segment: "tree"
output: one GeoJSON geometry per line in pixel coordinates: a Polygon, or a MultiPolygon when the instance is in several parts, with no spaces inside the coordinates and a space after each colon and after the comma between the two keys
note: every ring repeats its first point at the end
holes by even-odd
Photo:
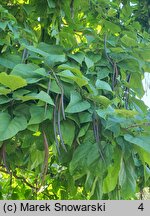
{"type": "Polygon", "coordinates": [[[136,199],[135,195],[145,187],[150,185],[150,117],[148,108],[141,99],[144,93],[142,82],[144,71],[150,71],[149,54],[150,49],[149,26],[149,13],[150,7],[148,1],[110,0],[84,0],[80,1],[74,0],[43,0],[39,1],[33,0],[10,0],[1,2],[0,10],[0,127],[1,165],[0,169],[1,199],[132,199],[136,199]]]}

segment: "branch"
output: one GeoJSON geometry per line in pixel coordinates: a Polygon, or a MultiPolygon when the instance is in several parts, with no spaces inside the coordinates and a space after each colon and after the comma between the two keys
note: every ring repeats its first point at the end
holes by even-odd
{"type": "MultiPolygon", "coordinates": [[[[15,174],[11,172],[11,175],[16,179],[24,181],[22,182],[24,183],[31,188],[37,191],[40,189],[34,186],[28,182],[27,181],[24,177],[20,176],[18,176],[15,174]]],[[[0,172],[2,172],[6,174],[10,174],[8,172],[2,169],[0,169],[0,172]]],[[[41,192],[42,194],[46,196],[50,199],[50,198],[45,192],[41,192]]]]}
{"type": "Polygon", "coordinates": [[[6,171],[7,170],[0,169],[0,172],[2,172],[6,174],[9,174],[10,176],[10,174],[17,179],[21,180],[28,186],[33,189],[36,189],[37,191],[37,188],[28,182],[25,178],[26,177],[21,176],[17,176],[15,173],[6,171]]]}

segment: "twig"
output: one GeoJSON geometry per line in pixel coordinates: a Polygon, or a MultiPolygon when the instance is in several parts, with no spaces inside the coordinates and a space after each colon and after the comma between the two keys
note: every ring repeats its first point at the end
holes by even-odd
{"type": "MultiPolygon", "coordinates": [[[[31,188],[37,191],[40,189],[36,187],[29,183],[25,178],[21,176],[17,176],[17,175],[11,172],[11,176],[12,176],[17,179],[23,181],[23,183],[24,183],[31,188]]],[[[2,169],[0,169],[0,172],[2,172],[6,174],[10,174],[8,172],[2,169]]],[[[42,192],[41,193],[49,198],[51,197],[46,194],[47,193],[42,192]]]]}
{"type": "MultiPolygon", "coordinates": [[[[28,186],[33,189],[37,189],[37,188],[29,183],[25,178],[26,177],[21,176],[17,176],[15,173],[11,172],[12,176],[16,178],[17,179],[21,180],[28,186]]],[[[6,171],[2,169],[0,169],[0,172],[2,172],[6,174],[11,174],[6,171]]]]}

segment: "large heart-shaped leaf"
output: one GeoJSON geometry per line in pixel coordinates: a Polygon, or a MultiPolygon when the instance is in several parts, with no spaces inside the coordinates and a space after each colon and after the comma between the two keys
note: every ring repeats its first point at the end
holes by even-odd
{"type": "Polygon", "coordinates": [[[124,137],[125,140],[138,146],[142,148],[146,151],[150,153],[150,140],[149,136],[137,136],[135,137],[129,134],[125,134],[124,137]]]}
{"type": "Polygon", "coordinates": [[[23,46],[27,48],[27,49],[40,55],[44,57],[45,61],[46,64],[50,66],[54,65],[56,63],[61,62],[65,62],[66,60],[65,54],[63,52],[62,47],[55,45],[51,45],[41,42],[37,48],[33,46],[30,45],[30,46],[23,44],[23,46]]]}
{"type": "Polygon", "coordinates": [[[30,107],[30,111],[31,117],[29,121],[28,125],[38,124],[45,120],[46,119],[47,119],[51,120],[52,118],[52,113],[53,113],[52,109],[47,109],[45,113],[45,108],[43,107],[41,107],[34,105],[30,107]]]}
{"type": "Polygon", "coordinates": [[[68,58],[69,57],[73,59],[80,64],[82,64],[82,63],[84,59],[84,54],[80,52],[73,54],[68,54],[68,58]]]}
{"type": "Polygon", "coordinates": [[[54,103],[50,96],[51,95],[49,95],[45,92],[43,91],[39,91],[41,92],[37,94],[35,93],[28,94],[24,96],[21,95],[16,93],[15,95],[15,99],[16,98],[20,99],[24,101],[33,100],[40,100],[46,103],[54,106],[54,103]]]}
{"type": "Polygon", "coordinates": [[[11,94],[11,90],[2,86],[0,86],[0,94],[5,95],[9,94],[10,92],[11,94]]]}
{"type": "Polygon", "coordinates": [[[0,65],[4,66],[4,67],[12,69],[18,64],[21,62],[21,57],[17,55],[11,54],[7,55],[2,56],[4,57],[0,57],[0,65]]]}
{"type": "Polygon", "coordinates": [[[87,143],[82,144],[76,149],[74,153],[73,158],[70,164],[70,171],[72,175],[73,175],[75,179],[77,179],[81,177],[87,173],[89,167],[100,157],[99,152],[99,148],[97,144],[97,143],[92,144],[91,142],[87,142],[87,143]]]}
{"type": "Polygon", "coordinates": [[[13,100],[13,99],[3,95],[0,95],[0,104],[4,104],[9,102],[13,100]]]}
{"type": "Polygon", "coordinates": [[[44,68],[39,68],[37,65],[29,63],[30,64],[19,64],[14,67],[11,73],[11,75],[15,75],[19,76],[23,78],[28,82],[26,83],[30,83],[30,84],[38,82],[40,80],[46,76],[47,76],[46,72],[44,68]]]}
{"type": "Polygon", "coordinates": [[[7,87],[8,87],[13,91],[19,88],[26,86],[27,84],[26,80],[22,78],[19,76],[9,75],[4,72],[0,73],[0,83],[7,87]]]}
{"type": "Polygon", "coordinates": [[[18,132],[23,130],[26,129],[27,125],[27,121],[25,117],[24,116],[20,116],[14,117],[12,120],[11,117],[7,112],[0,112],[0,141],[3,141],[11,138],[17,134],[18,132]]]}
{"type": "Polygon", "coordinates": [[[103,187],[103,191],[104,193],[108,193],[113,190],[114,190],[116,186],[118,181],[118,178],[120,167],[121,153],[117,148],[114,154],[114,164],[109,167],[108,168],[108,173],[105,179],[104,178],[103,187]]]}
{"type": "Polygon", "coordinates": [[[72,145],[74,139],[75,133],[75,125],[73,121],[69,120],[61,122],[61,130],[63,137],[64,143],[70,146],[72,145]]]}
{"type": "Polygon", "coordinates": [[[127,199],[128,198],[134,194],[136,189],[136,179],[137,177],[135,172],[134,165],[132,160],[127,160],[129,161],[122,161],[121,166],[120,174],[119,175],[119,181],[121,188],[121,192],[123,196],[123,197],[127,199]]]}
{"type": "Polygon", "coordinates": [[[86,101],[83,101],[81,96],[78,92],[74,91],[71,92],[71,97],[70,102],[67,107],[65,111],[69,113],[76,113],[81,112],[90,108],[90,103],[86,101]]]}
{"type": "Polygon", "coordinates": [[[77,76],[73,74],[70,70],[65,70],[63,71],[58,73],[59,76],[64,77],[66,78],[74,81],[81,87],[88,84],[88,79],[87,78],[83,76],[81,77],[82,76],[77,76]]]}
{"type": "Polygon", "coordinates": [[[103,81],[102,81],[98,79],[96,82],[96,87],[99,89],[107,90],[108,91],[112,91],[111,87],[110,86],[107,82],[103,81]]]}

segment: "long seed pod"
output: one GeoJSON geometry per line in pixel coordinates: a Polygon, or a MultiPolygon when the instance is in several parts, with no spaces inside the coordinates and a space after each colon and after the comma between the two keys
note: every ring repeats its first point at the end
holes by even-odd
{"type": "Polygon", "coordinates": [[[48,164],[49,154],[49,150],[48,141],[45,133],[43,129],[43,133],[44,145],[44,150],[45,154],[43,166],[42,177],[42,185],[45,179],[48,168],[48,164]]]}
{"type": "MultiPolygon", "coordinates": [[[[95,140],[98,144],[100,142],[99,129],[99,122],[97,118],[96,117],[95,111],[93,114],[93,129],[95,140]]],[[[106,164],[102,151],[99,145],[99,152],[100,156],[104,162],[106,164]]]]}
{"type": "Polygon", "coordinates": [[[104,47],[105,55],[108,61],[111,65],[113,69],[112,84],[112,90],[114,90],[114,88],[117,83],[117,79],[119,72],[118,74],[118,69],[116,64],[117,63],[113,61],[109,56],[107,52],[107,45],[106,44],[107,40],[107,36],[105,33],[104,40],[104,47]]]}
{"type": "MultiPolygon", "coordinates": [[[[125,89],[124,96],[125,108],[128,109],[128,105],[129,95],[129,89],[127,86],[125,89]]],[[[130,79],[131,75],[129,74],[128,73],[126,80],[128,84],[130,81],[130,79]]]]}
{"type": "Polygon", "coordinates": [[[62,107],[61,105],[62,111],[62,113],[64,120],[66,119],[64,109],[64,99],[63,101],[64,92],[63,88],[55,73],[56,72],[52,71],[54,77],[58,86],[59,86],[61,93],[62,107]]]}
{"type": "Polygon", "coordinates": [[[59,155],[60,155],[59,144],[57,136],[56,122],[57,114],[57,108],[58,94],[57,94],[55,102],[55,105],[53,113],[53,124],[54,134],[56,145],[57,150],[59,155]]]}
{"type": "Polygon", "coordinates": [[[60,99],[58,109],[58,123],[57,121],[58,125],[58,131],[60,138],[61,144],[64,150],[67,152],[67,149],[66,149],[62,135],[60,125],[60,112],[62,104],[62,101],[60,97],[60,99]]]}
{"type": "MultiPolygon", "coordinates": [[[[49,95],[50,88],[51,84],[51,80],[49,79],[47,90],[47,94],[49,95]]],[[[45,104],[44,117],[46,116],[47,108],[47,103],[45,104]]]]}

